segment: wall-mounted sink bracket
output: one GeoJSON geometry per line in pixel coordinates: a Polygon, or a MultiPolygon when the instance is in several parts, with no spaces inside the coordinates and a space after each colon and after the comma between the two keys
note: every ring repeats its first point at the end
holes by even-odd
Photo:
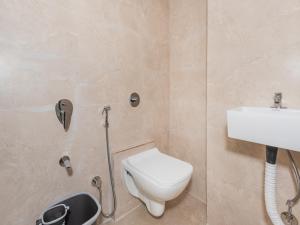
{"type": "Polygon", "coordinates": [[[69,129],[71,121],[71,118],[73,110],[73,105],[71,101],[67,99],[62,99],[60,100],[59,100],[55,107],[56,114],[58,119],[63,126],[65,131],[66,131],[69,129]]]}

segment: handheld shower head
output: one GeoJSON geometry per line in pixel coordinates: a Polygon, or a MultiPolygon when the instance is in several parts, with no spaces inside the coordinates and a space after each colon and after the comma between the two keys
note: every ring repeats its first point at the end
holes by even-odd
{"type": "Polygon", "coordinates": [[[107,114],[110,109],[111,111],[111,107],[108,105],[106,107],[105,105],[102,112],[102,116],[105,112],[107,114]]]}

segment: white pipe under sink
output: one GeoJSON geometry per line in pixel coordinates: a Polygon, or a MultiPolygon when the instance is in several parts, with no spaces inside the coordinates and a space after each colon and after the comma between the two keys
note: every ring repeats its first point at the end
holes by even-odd
{"type": "Polygon", "coordinates": [[[276,192],[276,183],[277,165],[266,162],[265,165],[265,186],[264,191],[265,201],[267,212],[271,220],[274,225],[284,225],[284,224],[279,213],[277,209],[276,192]]]}

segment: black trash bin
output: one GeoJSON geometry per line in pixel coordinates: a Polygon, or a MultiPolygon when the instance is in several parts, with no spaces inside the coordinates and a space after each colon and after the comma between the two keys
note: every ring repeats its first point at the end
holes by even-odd
{"type": "Polygon", "coordinates": [[[45,210],[36,222],[36,225],[96,225],[97,219],[99,217],[101,210],[98,200],[88,193],[81,192],[67,196],[63,199],[59,201],[54,203],[49,207],[45,210]]]}

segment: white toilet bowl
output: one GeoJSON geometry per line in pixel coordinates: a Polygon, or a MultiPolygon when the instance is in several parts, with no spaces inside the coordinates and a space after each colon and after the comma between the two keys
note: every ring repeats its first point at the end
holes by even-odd
{"type": "Polygon", "coordinates": [[[154,216],[160,216],[164,213],[166,201],[176,198],[186,187],[189,182],[194,168],[190,164],[167,155],[160,152],[157,148],[154,148],[149,150],[132,156],[122,161],[123,167],[123,177],[129,192],[134,196],[143,201],[146,205],[149,212],[154,216]]]}

